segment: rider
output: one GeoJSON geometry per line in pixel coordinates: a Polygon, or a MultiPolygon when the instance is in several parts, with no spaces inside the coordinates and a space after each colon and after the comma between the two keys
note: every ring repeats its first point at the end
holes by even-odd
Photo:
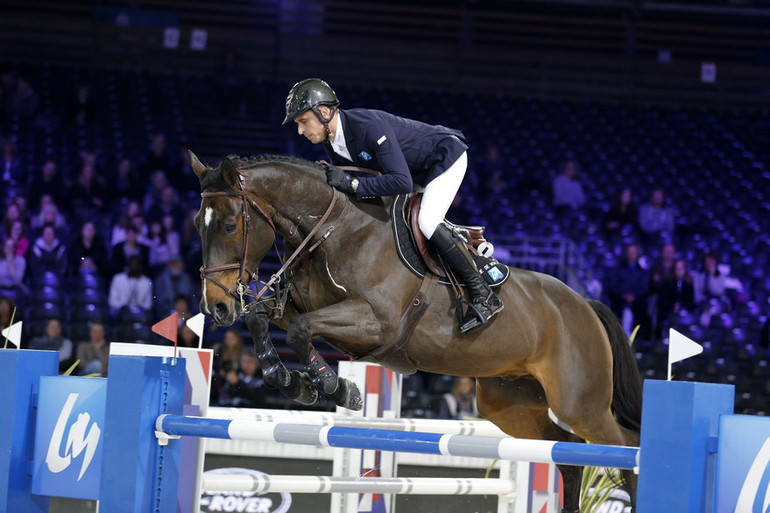
{"type": "Polygon", "coordinates": [[[327,171],[327,182],[338,190],[354,195],[359,199],[378,196],[391,196],[412,192],[414,182],[423,185],[424,191],[418,219],[419,229],[446,261],[451,269],[466,284],[471,297],[469,307],[460,322],[460,333],[469,333],[481,327],[503,308],[503,304],[478,272],[469,252],[443,221],[464,177],[467,167],[467,146],[461,131],[402,118],[379,110],[359,109],[340,110],[337,95],[325,81],[311,77],[292,86],[286,101],[286,114],[283,125],[294,119],[299,133],[315,144],[322,143],[329,159],[336,165],[352,165],[380,171],[382,175],[356,179],[333,165],[327,171]]]}

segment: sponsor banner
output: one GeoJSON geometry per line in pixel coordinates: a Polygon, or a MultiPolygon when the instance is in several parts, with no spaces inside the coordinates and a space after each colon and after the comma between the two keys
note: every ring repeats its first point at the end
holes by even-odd
{"type": "Polygon", "coordinates": [[[40,387],[35,438],[32,490],[34,494],[95,500],[99,498],[101,466],[107,383],[106,379],[96,378],[46,376],[40,378],[40,387]]]}
{"type": "Polygon", "coordinates": [[[715,511],[722,513],[767,513],[770,509],[770,418],[757,416],[733,415],[725,415],[720,418],[720,422],[717,457],[715,511]]]}
{"type": "MultiPolygon", "coordinates": [[[[200,513],[238,512],[251,513],[289,513],[292,503],[292,495],[288,493],[234,492],[203,492],[200,501],[200,513]]],[[[230,474],[263,475],[265,474],[256,470],[232,467],[207,470],[205,474],[225,475],[230,474]]]]}

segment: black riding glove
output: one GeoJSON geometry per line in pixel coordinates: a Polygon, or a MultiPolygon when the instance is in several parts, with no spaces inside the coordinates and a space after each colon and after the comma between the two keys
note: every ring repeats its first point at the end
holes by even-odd
{"type": "Polygon", "coordinates": [[[339,168],[331,165],[326,171],[327,183],[333,187],[348,194],[355,194],[355,189],[352,181],[357,179],[339,168]]]}

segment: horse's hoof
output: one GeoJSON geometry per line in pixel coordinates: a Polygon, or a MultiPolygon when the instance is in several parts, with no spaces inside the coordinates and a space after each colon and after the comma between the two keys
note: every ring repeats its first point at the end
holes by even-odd
{"type": "Polygon", "coordinates": [[[336,392],[328,396],[339,406],[355,411],[360,411],[363,407],[363,400],[359,390],[356,384],[344,378],[339,378],[339,385],[336,392]]]}
{"type": "Polygon", "coordinates": [[[316,376],[312,380],[312,386],[325,395],[330,396],[339,390],[340,386],[339,384],[340,380],[334,371],[329,371],[316,376]]]}
{"type": "Polygon", "coordinates": [[[291,382],[288,388],[283,390],[285,395],[291,399],[303,405],[311,405],[316,403],[318,398],[318,391],[313,387],[312,383],[307,374],[295,370],[291,372],[291,382]]]}
{"type": "Polygon", "coordinates": [[[291,376],[286,368],[279,362],[269,367],[263,371],[263,377],[265,384],[266,384],[272,387],[281,389],[289,386],[291,382],[291,376]]]}

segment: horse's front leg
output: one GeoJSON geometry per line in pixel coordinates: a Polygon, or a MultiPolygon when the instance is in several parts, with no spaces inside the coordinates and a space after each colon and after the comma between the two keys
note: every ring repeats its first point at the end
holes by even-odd
{"type": "Polygon", "coordinates": [[[244,320],[255,344],[255,349],[263,375],[265,384],[277,389],[289,398],[302,404],[309,405],[313,404],[317,401],[318,395],[317,390],[312,385],[306,374],[295,371],[289,371],[282,362],[269,336],[268,329],[268,319],[267,312],[263,309],[257,308],[246,315],[244,320]]]}
{"type": "Polygon", "coordinates": [[[357,410],[364,406],[360,392],[355,384],[343,378],[339,378],[336,373],[313,346],[310,340],[315,336],[321,336],[339,343],[349,341],[358,347],[373,346],[377,344],[381,330],[368,302],[362,299],[349,299],[339,303],[294,317],[290,322],[286,341],[289,346],[299,357],[315,388],[320,392],[329,397],[338,405],[350,409],[357,410]]]}

